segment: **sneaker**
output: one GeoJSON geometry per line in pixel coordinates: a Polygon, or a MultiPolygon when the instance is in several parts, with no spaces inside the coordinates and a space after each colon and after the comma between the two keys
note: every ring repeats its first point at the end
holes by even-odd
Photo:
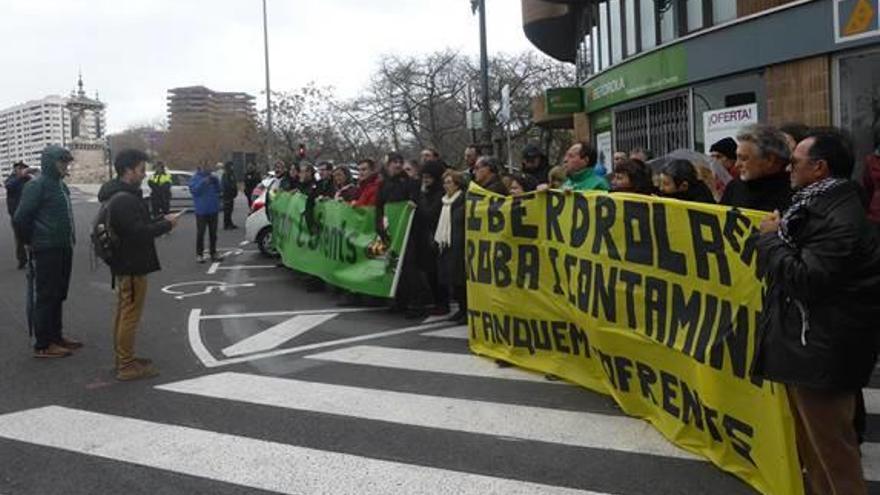
{"type": "Polygon", "coordinates": [[[46,359],[69,357],[72,353],[70,350],[59,345],[52,343],[47,348],[43,349],[35,349],[33,356],[35,358],[48,358],[46,359]]]}
{"type": "Polygon", "coordinates": [[[197,263],[202,264],[206,262],[206,260],[204,256],[202,255],[197,255],[196,259],[197,263]]]}
{"type": "Polygon", "coordinates": [[[151,378],[159,375],[158,371],[150,365],[141,364],[140,362],[135,361],[116,370],[116,379],[120,381],[131,381],[151,378]]]}
{"type": "Polygon", "coordinates": [[[83,343],[66,337],[62,337],[56,344],[69,350],[76,350],[81,348],[85,345],[83,343]]]}

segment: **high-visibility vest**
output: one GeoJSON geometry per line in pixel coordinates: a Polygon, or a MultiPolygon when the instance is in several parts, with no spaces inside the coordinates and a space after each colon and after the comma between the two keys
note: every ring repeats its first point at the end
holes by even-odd
{"type": "Polygon", "coordinates": [[[153,174],[149,180],[149,183],[158,185],[160,186],[166,184],[171,184],[171,175],[167,173],[162,174],[153,174]]]}

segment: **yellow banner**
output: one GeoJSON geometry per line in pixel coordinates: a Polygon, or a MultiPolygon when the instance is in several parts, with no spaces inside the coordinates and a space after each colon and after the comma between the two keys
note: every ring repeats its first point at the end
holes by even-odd
{"type": "Polygon", "coordinates": [[[755,274],[756,248],[752,235],[764,213],[636,195],[550,191],[515,197],[501,197],[472,185],[467,198],[466,225],[470,348],[473,352],[540,372],[551,373],[614,398],[627,414],[646,419],[671,441],[690,452],[701,455],[766,494],[803,494],[794,438],[794,427],[783,385],[750,378],[761,306],[762,284],[755,274]]]}

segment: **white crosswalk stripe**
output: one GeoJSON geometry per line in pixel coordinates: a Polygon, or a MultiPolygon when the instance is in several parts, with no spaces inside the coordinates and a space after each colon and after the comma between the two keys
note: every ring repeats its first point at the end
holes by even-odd
{"type": "MultiPolygon", "coordinates": [[[[310,374],[279,377],[241,372],[224,372],[158,385],[155,392],[170,399],[217,411],[225,404],[238,410],[260,410],[261,417],[300,418],[393,435],[399,430],[416,439],[454,437],[459,449],[479,451],[479,445],[492,445],[492,459],[509,450],[528,459],[530,448],[566,451],[560,462],[578,462],[585,449],[630,459],[637,465],[664,465],[654,476],[673,476],[687,480],[695,468],[713,470],[704,459],[674,446],[645,421],[621,415],[609,407],[601,412],[557,407],[560,399],[519,404],[511,400],[511,390],[545,391],[541,396],[569,397],[578,389],[545,380],[542,375],[514,368],[499,368],[489,359],[458,352],[441,352],[416,348],[421,343],[433,349],[448,349],[457,342],[466,347],[467,329],[461,326],[421,333],[410,346],[353,345],[303,356],[310,374]],[[462,382],[482,385],[477,398],[463,398],[454,391],[462,382]],[[386,380],[397,377],[401,383],[423,379],[434,385],[443,381],[451,387],[419,386],[402,387],[386,380]]],[[[198,421],[198,411],[181,425],[174,417],[147,420],[98,411],[51,406],[0,415],[0,438],[217,482],[280,493],[387,494],[582,494],[593,495],[654,493],[640,488],[619,488],[607,481],[595,485],[589,476],[573,485],[557,478],[504,476],[484,466],[472,469],[429,456],[411,459],[398,454],[383,454],[383,444],[363,449],[334,445],[308,444],[308,439],[294,435],[277,440],[272,437],[253,438],[250,431],[225,432],[226,424],[198,421]],[[63,431],[49,426],[65,424],[63,431]]],[[[880,444],[868,443],[862,447],[866,479],[880,482],[880,444]]],[[[866,396],[869,414],[880,410],[880,392],[868,389],[866,396]]],[[[682,485],[680,493],[702,493],[705,484],[682,485]]],[[[438,447],[429,443],[412,448],[430,450],[438,447]]],[[[718,483],[731,477],[717,471],[718,483]]],[[[733,493],[746,493],[741,485],[733,493]]]]}
{"type": "Polygon", "coordinates": [[[306,356],[306,358],[352,364],[450,374],[486,378],[493,378],[559,384],[566,383],[561,381],[549,382],[542,375],[515,368],[499,368],[491,360],[470,355],[403,349],[364,345],[351,347],[333,351],[306,356]]]}
{"type": "Polygon", "coordinates": [[[288,494],[322,493],[364,495],[449,493],[465,495],[502,494],[603,494],[470,474],[311,449],[190,428],[59,407],[47,407],[0,416],[0,437],[220,481],[253,488],[288,494]],[[54,425],[65,424],[65,430],[60,432],[54,425]]]}
{"type": "Polygon", "coordinates": [[[317,412],[409,425],[452,430],[576,446],[652,454],[689,459],[696,457],[670,444],[646,422],[623,416],[612,416],[497,403],[439,397],[311,382],[238,373],[226,372],[160,386],[162,390],[284,408],[317,412]],[[536,422],[540,422],[543,428],[534,428],[536,422]]]}

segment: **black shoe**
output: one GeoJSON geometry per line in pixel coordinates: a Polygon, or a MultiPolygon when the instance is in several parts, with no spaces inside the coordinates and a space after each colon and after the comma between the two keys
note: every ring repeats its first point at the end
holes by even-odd
{"type": "Polygon", "coordinates": [[[468,317],[466,312],[459,311],[447,320],[460,325],[466,325],[468,322],[468,317]]]}
{"type": "Polygon", "coordinates": [[[229,226],[230,231],[231,230],[235,230],[239,228],[237,225],[232,224],[232,225],[229,226]]]}
{"type": "Polygon", "coordinates": [[[498,359],[495,360],[496,365],[500,368],[508,368],[513,366],[511,363],[498,359]]]}
{"type": "Polygon", "coordinates": [[[405,308],[402,306],[396,303],[395,303],[388,307],[387,306],[386,312],[392,314],[396,314],[405,312],[405,308]]]}
{"type": "Polygon", "coordinates": [[[409,320],[425,319],[428,315],[428,311],[424,308],[409,308],[404,313],[404,317],[409,320]]]}

